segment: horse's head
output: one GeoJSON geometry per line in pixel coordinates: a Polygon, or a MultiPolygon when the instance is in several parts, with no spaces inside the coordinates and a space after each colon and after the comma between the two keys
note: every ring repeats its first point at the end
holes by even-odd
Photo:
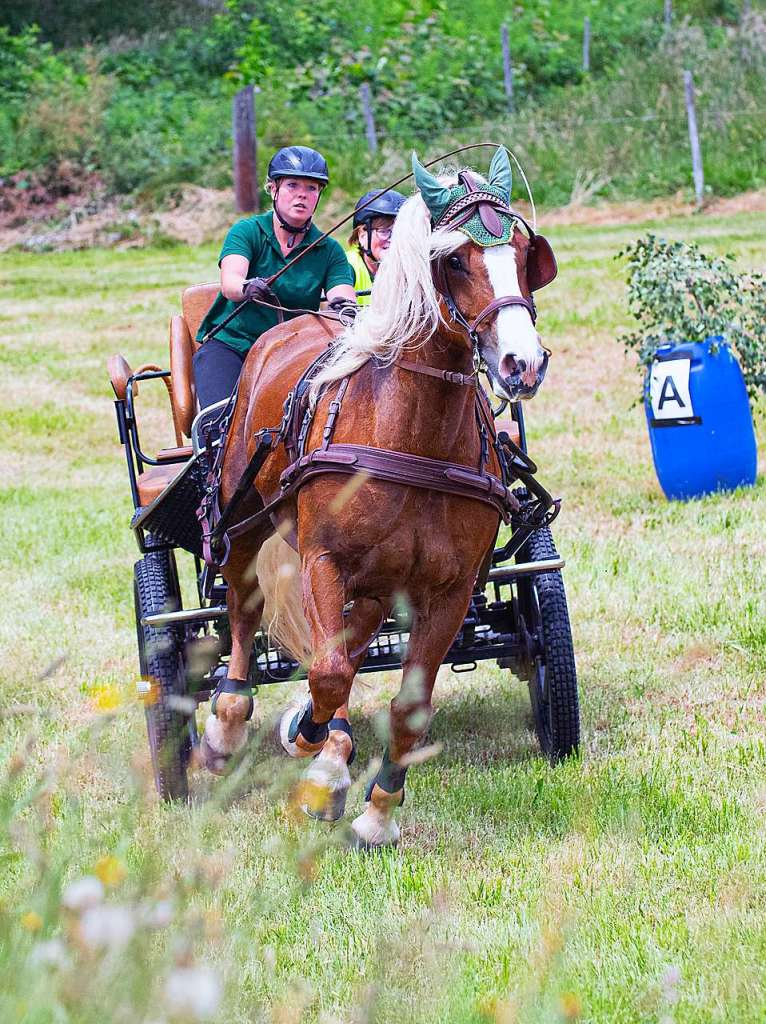
{"type": "Polygon", "coordinates": [[[492,160],[488,182],[463,171],[454,183],[436,179],[413,157],[416,181],[433,222],[432,269],[434,285],[448,313],[447,321],[469,342],[477,346],[497,395],[514,401],[534,396],[544,377],[549,359],[535,326],[536,312],[532,293],[552,281],[556,274],[556,261],[548,241],[535,233],[522,217],[510,209],[511,169],[506,150],[500,147],[492,160]],[[454,233],[460,232],[465,242],[454,233]]]}

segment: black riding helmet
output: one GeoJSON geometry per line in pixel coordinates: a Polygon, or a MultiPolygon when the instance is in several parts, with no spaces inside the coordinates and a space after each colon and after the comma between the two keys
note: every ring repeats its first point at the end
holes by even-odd
{"type": "Polygon", "coordinates": [[[361,225],[366,225],[367,243],[365,253],[369,258],[373,259],[371,248],[372,221],[377,217],[383,216],[395,218],[405,201],[405,196],[394,190],[385,191],[381,189],[375,189],[367,192],[356,203],[353,221],[353,229],[361,225]],[[363,209],[358,209],[370,200],[374,200],[363,209]]]}
{"type": "Polygon", "coordinates": [[[272,157],[268,169],[268,178],[277,183],[273,198],[273,208],[281,225],[290,235],[290,248],[294,244],[298,236],[306,234],[311,226],[312,217],[299,227],[290,226],[282,217],[277,205],[277,199],[280,179],[284,177],[295,177],[313,179],[320,183],[322,189],[329,182],[329,174],[327,162],[319,152],[307,146],[288,146],[281,149],[272,157]]]}
{"type": "Polygon", "coordinates": [[[268,177],[273,180],[288,176],[314,179],[325,185],[329,182],[329,175],[327,162],[319,152],[309,147],[303,146],[288,146],[281,149],[272,157],[268,169],[268,177]]]}

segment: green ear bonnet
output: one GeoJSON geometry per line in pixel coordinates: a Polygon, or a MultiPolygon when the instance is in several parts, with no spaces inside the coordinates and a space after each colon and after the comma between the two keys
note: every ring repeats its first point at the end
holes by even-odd
{"type": "Polygon", "coordinates": [[[480,182],[468,172],[460,172],[458,184],[451,187],[443,185],[423,167],[414,153],[412,161],[415,180],[432,218],[432,227],[448,226],[461,231],[477,244],[484,247],[508,244],[511,240],[516,219],[510,208],[512,174],[508,153],[504,147],[499,147],[493,156],[487,182],[480,182]]]}

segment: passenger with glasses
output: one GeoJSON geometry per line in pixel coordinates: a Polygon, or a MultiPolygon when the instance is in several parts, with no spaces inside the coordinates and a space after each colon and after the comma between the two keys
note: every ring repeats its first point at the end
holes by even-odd
{"type": "Polygon", "coordinates": [[[369,304],[372,284],[380,264],[389,246],[395,218],[405,200],[402,194],[393,190],[386,192],[377,188],[364,194],[356,204],[352,230],[346,255],[356,275],[355,288],[359,305],[369,304]],[[365,209],[359,210],[370,199],[374,200],[365,209]]]}

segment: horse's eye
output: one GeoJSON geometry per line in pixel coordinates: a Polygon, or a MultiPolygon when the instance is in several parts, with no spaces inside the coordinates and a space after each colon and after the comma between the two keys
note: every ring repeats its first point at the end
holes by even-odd
{"type": "Polygon", "coordinates": [[[457,255],[450,255],[448,258],[448,266],[452,269],[458,271],[463,271],[464,269],[463,265],[460,259],[457,255]]]}

